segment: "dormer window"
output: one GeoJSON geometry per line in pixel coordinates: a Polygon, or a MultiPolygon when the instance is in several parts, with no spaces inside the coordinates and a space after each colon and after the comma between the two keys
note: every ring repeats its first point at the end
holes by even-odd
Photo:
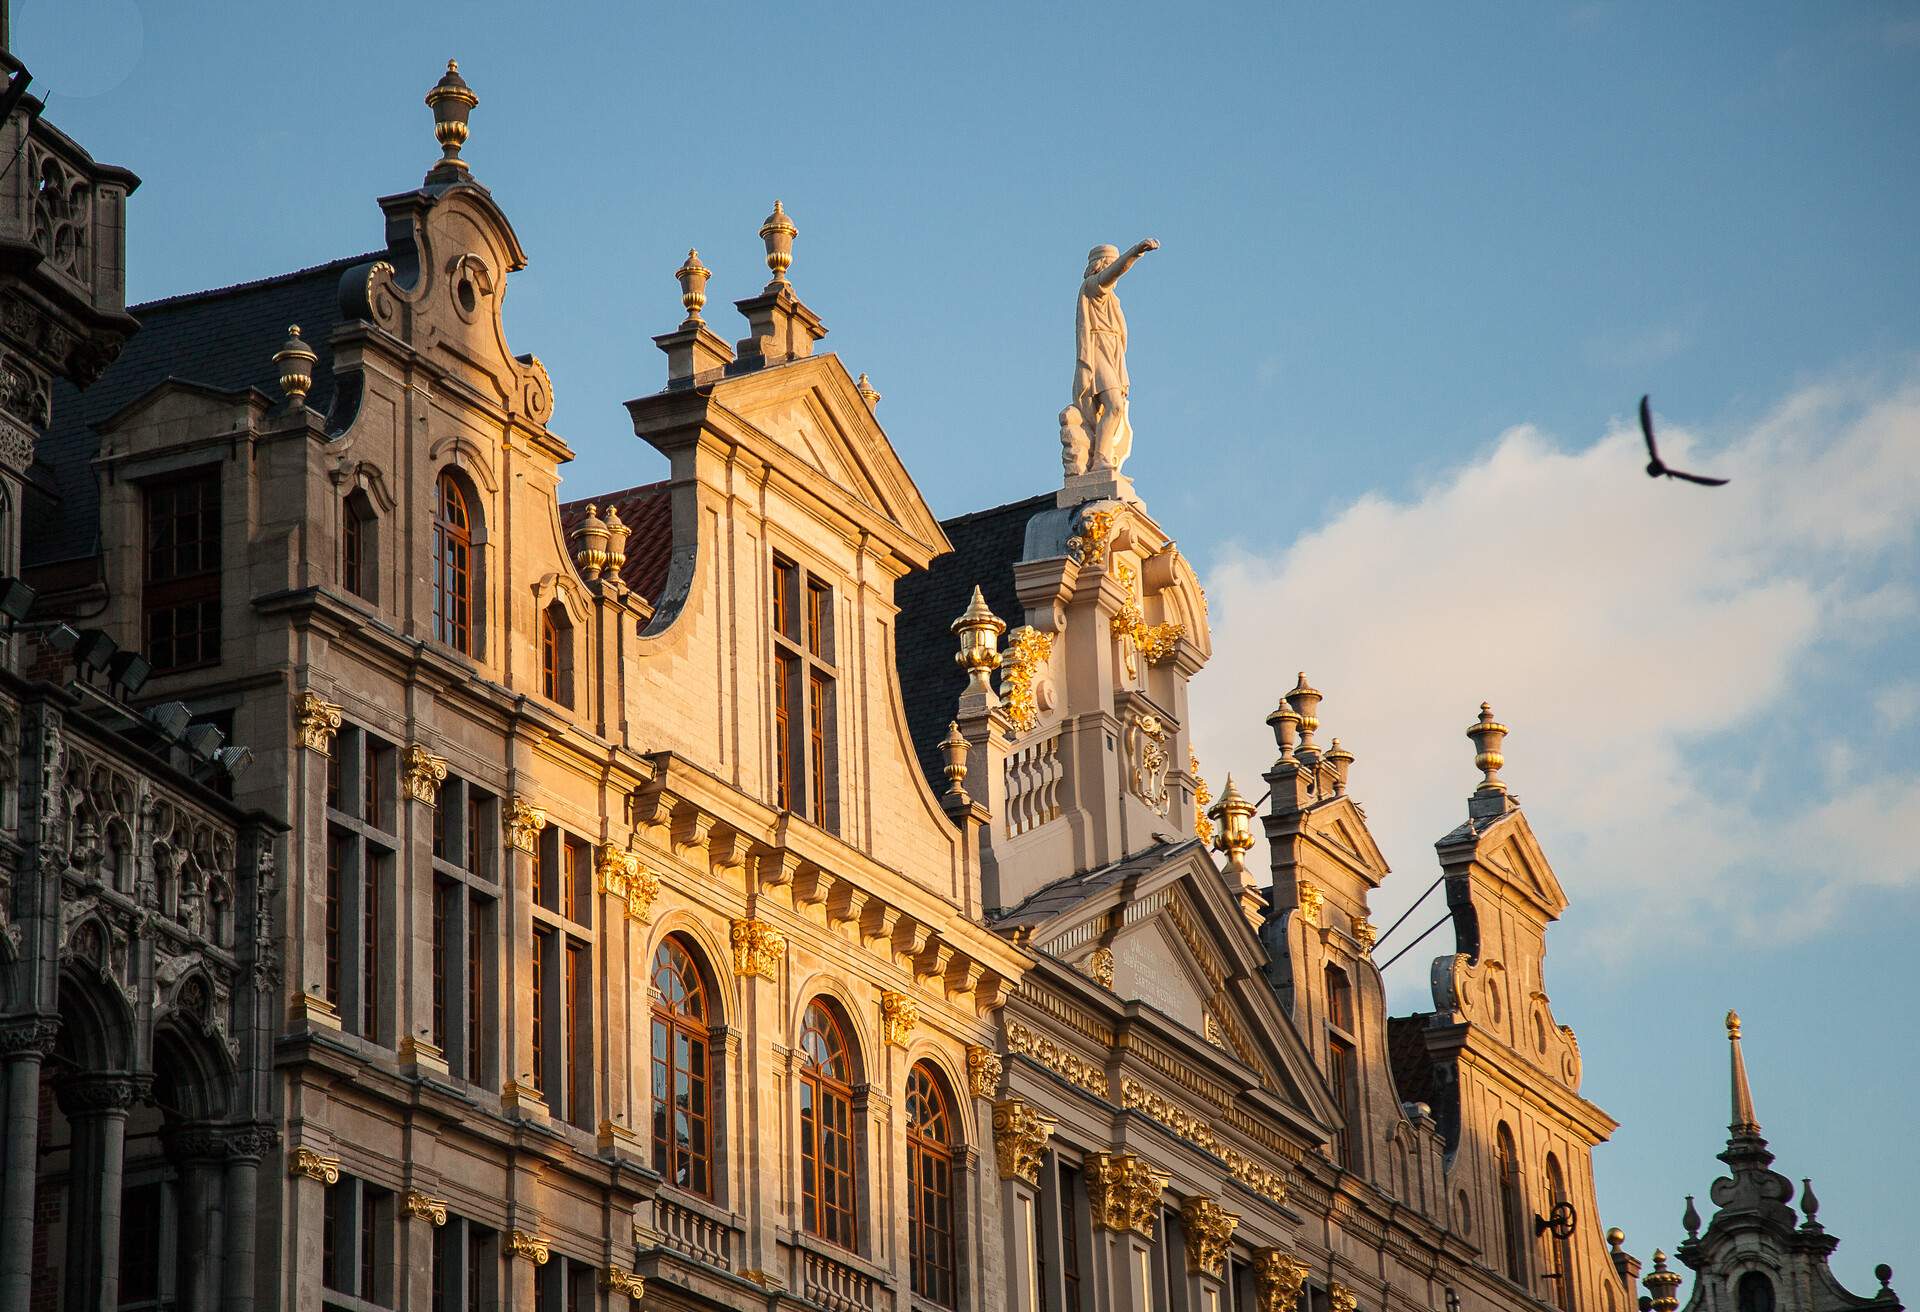
{"type": "Polygon", "coordinates": [[[573,629],[562,602],[555,600],[542,610],[539,623],[539,632],[542,690],[544,697],[569,708],[574,704],[573,681],[573,629]]]}
{"type": "Polygon", "coordinates": [[[829,585],[783,557],[774,557],[772,579],[775,803],[782,809],[792,811],[828,829],[837,829],[837,807],[835,691],[836,675],[832,591],[829,585]]]}
{"type": "Polygon", "coordinates": [[[142,587],[143,646],[156,671],[166,672],[213,664],[219,660],[221,629],[221,503],[218,468],[209,467],[147,485],[144,492],[146,546],[142,587]]]}
{"type": "Polygon", "coordinates": [[[433,618],[435,639],[468,656],[474,653],[473,633],[474,551],[474,522],[467,492],[451,472],[442,472],[437,482],[434,546],[435,565],[433,618]]]}

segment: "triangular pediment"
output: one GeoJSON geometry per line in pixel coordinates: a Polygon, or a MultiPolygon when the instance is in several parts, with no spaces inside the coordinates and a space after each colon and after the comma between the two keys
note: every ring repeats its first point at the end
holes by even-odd
{"type": "Polygon", "coordinates": [[[1069,879],[1034,896],[1048,908],[1043,918],[1031,922],[1030,944],[1103,983],[1106,969],[1113,971],[1108,989],[1120,1004],[1150,1008],[1154,1015],[1193,1034],[1250,1072],[1250,1081],[1302,1115],[1324,1123],[1335,1117],[1324,1084],[1264,973],[1265,952],[1222,873],[1200,844],[1190,841],[1164,846],[1161,860],[1138,856],[1109,870],[1069,879]]]}
{"type": "Polygon", "coordinates": [[[1377,887],[1390,871],[1390,866],[1374,839],[1358,806],[1349,797],[1341,796],[1313,808],[1303,816],[1302,833],[1321,849],[1367,881],[1371,887],[1377,887]]]}
{"type": "Polygon", "coordinates": [[[1539,842],[1523,812],[1514,809],[1482,833],[1476,846],[1476,860],[1485,869],[1499,876],[1512,889],[1538,905],[1548,919],[1557,919],[1568,905],[1568,900],[1539,842]]]}
{"type": "Polygon", "coordinates": [[[763,459],[863,523],[887,525],[894,545],[920,568],[951,545],[874,414],[835,354],[797,359],[717,381],[712,387],[712,400],[763,459]]]}

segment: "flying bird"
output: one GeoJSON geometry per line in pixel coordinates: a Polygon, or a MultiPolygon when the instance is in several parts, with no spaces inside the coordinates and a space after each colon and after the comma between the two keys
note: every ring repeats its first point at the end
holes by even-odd
{"type": "Polygon", "coordinates": [[[1701,476],[1671,468],[1662,461],[1657,450],[1650,412],[1649,398],[1643,394],[1639,409],[1640,421],[1649,456],[1646,471],[1649,477],[1667,477],[1680,479],[1704,486],[1722,486],[1728,483],[1729,479],[1701,476]]]}

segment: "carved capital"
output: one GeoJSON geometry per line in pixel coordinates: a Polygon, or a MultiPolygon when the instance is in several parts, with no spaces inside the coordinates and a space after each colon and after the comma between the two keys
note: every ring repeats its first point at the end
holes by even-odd
{"type": "Polygon", "coordinates": [[[59,1026],[58,1017],[44,1016],[24,1016],[0,1019],[0,1060],[28,1054],[35,1054],[43,1058],[52,1052],[56,1044],[59,1026]]]}
{"type": "Polygon", "coordinates": [[[755,919],[734,919],[731,923],[731,941],[735,975],[774,980],[786,949],[786,941],[783,934],[769,923],[755,919]]]}
{"type": "Polygon", "coordinates": [[[659,893],[659,880],[641,861],[638,854],[607,843],[600,847],[596,862],[601,891],[610,895],[625,898],[627,917],[642,923],[652,923],[651,908],[659,893]]]}
{"type": "Polygon", "coordinates": [[[883,1041],[890,1045],[904,1047],[908,1045],[913,1030],[917,1022],[917,1005],[911,995],[887,989],[881,996],[881,1029],[883,1041]]]}
{"type": "Polygon", "coordinates": [[[115,1073],[90,1073],[62,1079],[56,1086],[56,1096],[62,1111],[71,1117],[127,1112],[146,1091],[144,1082],[137,1076],[115,1073]]]}
{"type": "Polygon", "coordinates": [[[1002,1075],[1002,1065],[1000,1056],[992,1050],[980,1045],[968,1045],[966,1053],[969,1084],[974,1097],[992,1098],[997,1090],[1002,1075]]]}
{"type": "Polygon", "coordinates": [[[1085,1175],[1094,1228],[1115,1231],[1130,1230],[1150,1239],[1154,1236],[1159,1200],[1170,1180],[1169,1175],[1154,1168],[1144,1159],[1134,1154],[1096,1153],[1087,1159],[1085,1175]]]}
{"type": "Polygon", "coordinates": [[[328,1186],[338,1184],[340,1177],[340,1157],[333,1155],[327,1155],[310,1148],[302,1146],[293,1149],[288,1158],[289,1177],[306,1177],[328,1186]]]}
{"type": "Polygon", "coordinates": [[[1018,1098],[1009,1098],[994,1104],[993,1128],[1000,1179],[1021,1179],[1036,1185],[1045,1146],[1058,1122],[1044,1115],[1032,1104],[1018,1098]]]}
{"type": "Polygon", "coordinates": [[[406,794],[411,800],[431,805],[437,804],[438,792],[448,773],[448,762],[417,743],[404,748],[402,759],[402,782],[406,794]]]}
{"type": "Polygon", "coordinates": [[[1332,1312],[1356,1312],[1357,1304],[1357,1294],[1352,1290],[1336,1280],[1329,1284],[1329,1304],[1332,1312]]]}
{"type": "Polygon", "coordinates": [[[539,834],[547,825],[546,813],[523,798],[517,796],[510,799],[503,818],[506,839],[510,847],[533,854],[537,849],[539,834]]]}
{"type": "Polygon", "coordinates": [[[1302,1288],[1309,1274],[1307,1265],[1280,1248],[1262,1248],[1255,1251],[1253,1264],[1258,1312],[1294,1312],[1302,1288]]]}
{"type": "Polygon", "coordinates": [[[226,1142],[226,1155],[231,1160],[256,1163],[272,1150],[279,1140],[279,1134],[272,1125],[261,1123],[247,1123],[224,1127],[226,1142]]]}
{"type": "Polygon", "coordinates": [[[1240,1219],[1238,1215],[1227,1211],[1211,1198],[1196,1196],[1183,1200],[1181,1215],[1187,1241],[1186,1252],[1188,1271],[1193,1274],[1216,1276],[1220,1274],[1227,1255],[1232,1235],[1240,1219]]]}
{"type": "Polygon", "coordinates": [[[329,756],[333,737],[341,726],[343,707],[329,702],[310,690],[304,690],[295,698],[295,717],[299,743],[301,747],[329,756]]]}
{"type": "Polygon", "coordinates": [[[646,1281],[644,1277],[639,1276],[616,1264],[610,1264],[602,1274],[601,1287],[615,1295],[624,1295],[634,1302],[644,1298],[646,1281]]]}
{"type": "Polygon", "coordinates": [[[550,1259],[550,1249],[547,1242],[528,1232],[518,1229],[514,1229],[509,1232],[506,1247],[510,1256],[520,1257],[530,1261],[537,1266],[544,1266],[550,1259]]]}
{"type": "Polygon", "coordinates": [[[409,1189],[404,1197],[404,1210],[408,1215],[428,1221],[436,1228],[445,1225],[448,1215],[448,1208],[445,1200],[434,1198],[417,1189],[409,1189]]]}

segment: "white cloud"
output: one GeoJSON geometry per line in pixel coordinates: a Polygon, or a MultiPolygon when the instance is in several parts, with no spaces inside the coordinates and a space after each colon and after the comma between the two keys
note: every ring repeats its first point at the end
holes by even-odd
{"type": "Polygon", "coordinates": [[[1902,728],[1920,718],[1920,680],[1907,679],[1891,684],[1882,689],[1875,697],[1875,709],[1886,728],[1893,729],[1902,728]]]}
{"type": "MultiPolygon", "coordinates": [[[[1811,679],[1837,680],[1872,700],[1871,669],[1911,636],[1918,606],[1908,586],[1920,506],[1920,381],[1897,386],[1854,381],[1801,388],[1761,421],[1710,447],[1673,421],[1661,422],[1662,452],[1674,466],[1731,476],[1731,486],[1712,490],[1643,477],[1639,432],[1620,419],[1588,446],[1565,450],[1529,426],[1507,430],[1486,453],[1404,502],[1367,495],[1283,549],[1231,549],[1210,573],[1215,660],[1193,685],[1196,737],[1209,768],[1256,775],[1274,754],[1262,718],[1301,667],[1324,693],[1322,741],[1337,734],[1357,756],[1351,787],[1399,874],[1375,908],[1390,916],[1437,873],[1430,843],[1459,820],[1476,775],[1464,730],[1484,697],[1511,727],[1506,768],[1582,916],[1584,946],[1623,955],[1711,912],[1756,934],[1812,930],[1858,887],[1920,884],[1920,778],[1909,756],[1890,763],[1822,741],[1825,722],[1801,703],[1811,679]]],[[[1920,715],[1920,684],[1885,687],[1876,707],[1883,725],[1920,715]]]]}

